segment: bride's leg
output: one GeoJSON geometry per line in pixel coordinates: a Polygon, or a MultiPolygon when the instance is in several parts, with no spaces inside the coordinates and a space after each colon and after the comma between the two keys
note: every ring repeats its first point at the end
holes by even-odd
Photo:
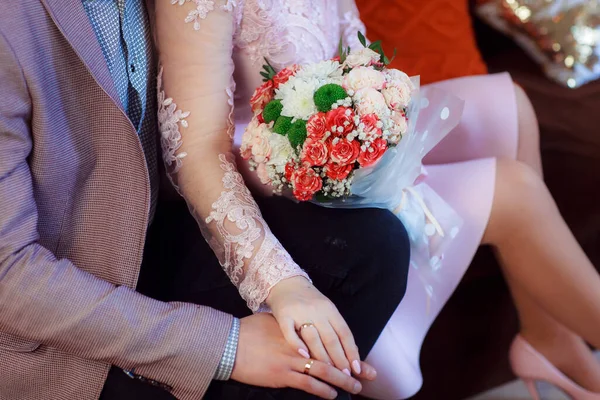
{"type": "Polygon", "coordinates": [[[515,96],[517,105],[518,129],[518,136],[517,159],[522,162],[528,165],[541,176],[543,175],[542,170],[542,164],[540,148],[539,127],[536,115],[530,100],[524,91],[519,85],[515,84],[515,96]]]}
{"type": "MultiPolygon", "coordinates": [[[[585,352],[580,341],[557,321],[583,337],[596,346],[600,346],[600,278],[563,221],[553,200],[542,181],[532,168],[513,160],[498,160],[496,191],[489,224],[484,239],[484,243],[493,245],[497,250],[501,264],[513,292],[525,334],[539,345],[541,351],[557,348],[549,345],[549,338],[561,341],[561,346],[568,345],[577,350],[579,364],[590,363],[589,352],[585,352]]],[[[591,366],[588,374],[582,373],[583,368],[572,368],[571,374],[579,382],[593,390],[598,384],[598,368],[591,366]]],[[[561,365],[559,353],[549,355],[553,362],[561,365]]],[[[561,354],[569,354],[569,360],[574,360],[574,354],[561,350],[561,354]]],[[[566,362],[562,369],[568,372],[569,368],[566,362]]]]}
{"type": "MultiPolygon", "coordinates": [[[[529,296],[516,282],[509,279],[508,283],[521,321],[521,335],[548,358],[561,370],[583,386],[600,393],[600,366],[587,345],[580,337],[553,318],[533,300],[529,296]]],[[[518,113],[518,127],[519,131],[517,159],[531,167],[539,176],[543,177],[540,147],[538,122],[532,105],[528,97],[520,86],[515,85],[515,90],[518,113]]]]}

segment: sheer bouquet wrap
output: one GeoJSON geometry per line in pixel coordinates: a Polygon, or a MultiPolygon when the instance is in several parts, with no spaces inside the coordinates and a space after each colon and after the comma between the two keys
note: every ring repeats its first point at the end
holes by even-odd
{"type": "Polygon", "coordinates": [[[411,79],[399,70],[385,68],[390,61],[384,54],[378,41],[367,46],[364,36],[359,33],[359,38],[365,47],[356,51],[340,48],[340,54],[333,59],[301,66],[293,65],[277,72],[267,63],[262,74],[266,82],[256,90],[251,102],[254,115],[242,138],[241,155],[248,160],[263,184],[271,185],[275,193],[292,196],[299,201],[312,201],[322,206],[336,208],[385,208],[394,212],[407,228],[411,242],[411,265],[419,268],[422,278],[440,268],[446,246],[459,231],[462,221],[456,212],[423,181],[426,173],[421,160],[459,123],[463,109],[463,101],[443,91],[432,88],[419,88],[418,78],[411,79]]]}

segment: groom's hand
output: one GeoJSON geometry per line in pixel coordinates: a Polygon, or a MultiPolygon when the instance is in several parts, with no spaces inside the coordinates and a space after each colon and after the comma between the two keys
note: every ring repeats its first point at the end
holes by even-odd
{"type": "MultiPolygon", "coordinates": [[[[337,394],[333,386],[354,394],[359,393],[362,389],[361,384],[355,379],[345,374],[333,366],[317,361],[313,361],[308,373],[304,374],[307,364],[312,360],[303,358],[291,348],[283,336],[276,320],[269,314],[257,314],[241,319],[237,356],[231,378],[239,382],[255,386],[278,388],[289,387],[301,390],[328,399],[336,398],[337,394]]],[[[374,370],[371,375],[366,370],[364,378],[374,378],[374,370]]]]}

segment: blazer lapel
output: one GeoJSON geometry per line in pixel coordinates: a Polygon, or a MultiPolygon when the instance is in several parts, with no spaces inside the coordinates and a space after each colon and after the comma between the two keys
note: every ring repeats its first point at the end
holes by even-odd
{"type": "Polygon", "coordinates": [[[95,33],[84,8],[81,0],[41,0],[54,22],[80,58],[85,64],[97,83],[112,99],[119,107],[123,110],[114,82],[109,71],[103,54],[95,33]]]}

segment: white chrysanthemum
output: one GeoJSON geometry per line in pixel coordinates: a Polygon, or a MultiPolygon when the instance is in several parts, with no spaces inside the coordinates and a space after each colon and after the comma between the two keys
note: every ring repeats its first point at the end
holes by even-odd
{"type": "Polygon", "coordinates": [[[276,93],[275,98],[280,99],[283,106],[281,115],[299,119],[307,120],[318,111],[314,102],[314,94],[318,88],[322,86],[317,79],[301,79],[296,76],[290,78],[286,83],[280,86],[276,93]]]}
{"type": "Polygon", "coordinates": [[[338,61],[326,60],[318,63],[307,64],[302,66],[295,76],[298,78],[307,80],[316,79],[323,85],[327,83],[333,83],[330,81],[338,81],[342,79],[343,71],[338,61]]]}
{"type": "Polygon", "coordinates": [[[276,133],[271,133],[268,139],[271,149],[271,157],[267,164],[274,167],[275,171],[279,173],[284,173],[286,164],[294,157],[294,150],[291,145],[287,137],[276,133]]]}

